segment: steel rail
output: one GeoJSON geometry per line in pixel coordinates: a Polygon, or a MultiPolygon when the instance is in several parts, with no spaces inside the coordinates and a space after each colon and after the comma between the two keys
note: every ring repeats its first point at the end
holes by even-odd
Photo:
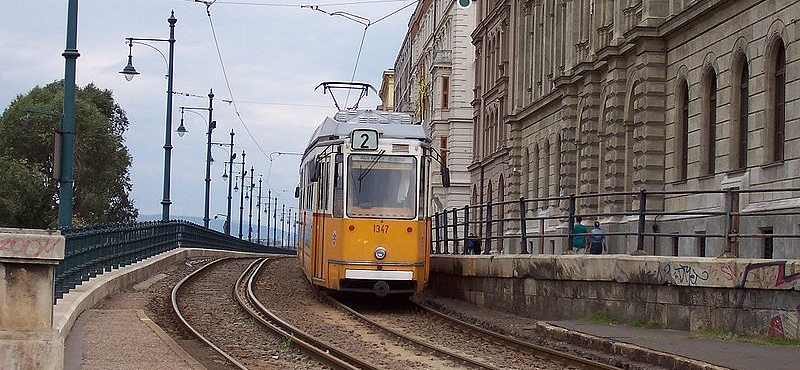
{"type": "Polygon", "coordinates": [[[445,348],[440,347],[420,340],[416,338],[407,335],[401,332],[385,326],[371,319],[347,306],[330,296],[324,294],[324,297],[334,306],[351,314],[361,320],[373,326],[409,342],[415,345],[426,349],[432,352],[441,354],[466,364],[472,366],[484,369],[495,370],[503,370],[503,369],[460,354],[445,348]]]}
{"type": "Polygon", "coordinates": [[[600,370],[619,370],[620,368],[587,359],[567,353],[558,351],[509,336],[493,332],[472,324],[466,322],[438,311],[414,301],[410,300],[416,307],[426,312],[434,315],[453,324],[481,334],[489,337],[497,343],[528,351],[533,351],[537,355],[562,363],[566,365],[575,366],[583,369],[600,370]]]}
{"type": "MultiPolygon", "coordinates": [[[[233,258],[225,258],[217,259],[203,266],[185,277],[174,286],[171,294],[171,298],[173,309],[178,318],[187,329],[199,339],[205,343],[218,353],[228,360],[233,365],[242,370],[251,370],[239,362],[222,349],[217,346],[204,336],[192,326],[189,323],[181,312],[177,302],[177,293],[183,286],[187,282],[194,279],[202,273],[207,273],[205,269],[222,261],[231,259],[233,258]]],[[[250,266],[252,266],[259,260],[255,260],[250,266]]],[[[245,269],[245,274],[251,268],[245,269]]]]}
{"type": "Polygon", "coordinates": [[[235,295],[241,306],[268,329],[285,338],[309,353],[336,368],[347,370],[377,370],[381,368],[360,359],[338,349],[333,345],[319,340],[281,319],[258,300],[253,291],[253,285],[256,277],[267,260],[263,260],[247,277],[246,295],[242,286],[244,275],[238,281],[235,288],[235,295]]]}

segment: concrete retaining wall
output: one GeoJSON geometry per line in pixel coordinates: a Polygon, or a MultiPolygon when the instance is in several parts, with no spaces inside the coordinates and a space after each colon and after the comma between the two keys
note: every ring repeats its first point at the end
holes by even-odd
{"type": "Polygon", "coordinates": [[[431,279],[428,287],[436,294],[470,301],[482,307],[502,310],[529,317],[544,319],[571,319],[606,314],[622,322],[642,321],[661,324],[669,328],[695,331],[710,330],[731,330],[748,334],[785,336],[800,339],[800,261],[615,255],[571,255],[445,256],[439,255],[431,257],[431,279]]]}

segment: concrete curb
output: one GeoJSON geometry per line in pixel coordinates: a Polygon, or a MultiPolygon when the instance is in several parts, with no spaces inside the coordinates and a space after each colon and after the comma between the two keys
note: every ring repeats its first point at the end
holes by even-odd
{"type": "Polygon", "coordinates": [[[143,310],[136,310],[137,315],[141,321],[149,327],[157,336],[193,370],[208,370],[202,364],[189,354],[165,332],[164,332],[162,328],[155,323],[147,316],[143,310]]]}
{"type": "Polygon", "coordinates": [[[632,360],[660,366],[670,369],[693,370],[730,370],[729,368],[718,366],[701,361],[677,355],[613,340],[567,329],[545,322],[539,321],[536,325],[536,331],[540,334],[550,338],[583,347],[623,356],[632,360]]]}

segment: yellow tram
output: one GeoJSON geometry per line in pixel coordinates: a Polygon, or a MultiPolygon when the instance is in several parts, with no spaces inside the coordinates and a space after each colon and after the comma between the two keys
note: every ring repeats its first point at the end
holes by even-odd
{"type": "MultiPolygon", "coordinates": [[[[301,267],[312,284],[334,291],[371,292],[381,297],[391,293],[410,294],[421,291],[427,283],[430,253],[431,221],[428,212],[428,174],[433,152],[430,145],[430,135],[422,125],[412,124],[410,115],[402,113],[354,109],[340,111],[332,118],[326,118],[313,135],[302,159],[300,171],[300,186],[296,190],[302,214],[298,227],[298,254],[301,267]]],[[[446,170],[443,182],[450,183],[446,170]]]]}

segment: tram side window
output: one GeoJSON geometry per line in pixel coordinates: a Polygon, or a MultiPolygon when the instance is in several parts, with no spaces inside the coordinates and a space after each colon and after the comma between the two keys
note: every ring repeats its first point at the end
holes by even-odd
{"type": "Polygon", "coordinates": [[[333,210],[332,208],[333,217],[342,218],[343,216],[343,181],[342,174],[343,164],[342,153],[337,153],[335,159],[334,163],[333,186],[333,210]]]}

